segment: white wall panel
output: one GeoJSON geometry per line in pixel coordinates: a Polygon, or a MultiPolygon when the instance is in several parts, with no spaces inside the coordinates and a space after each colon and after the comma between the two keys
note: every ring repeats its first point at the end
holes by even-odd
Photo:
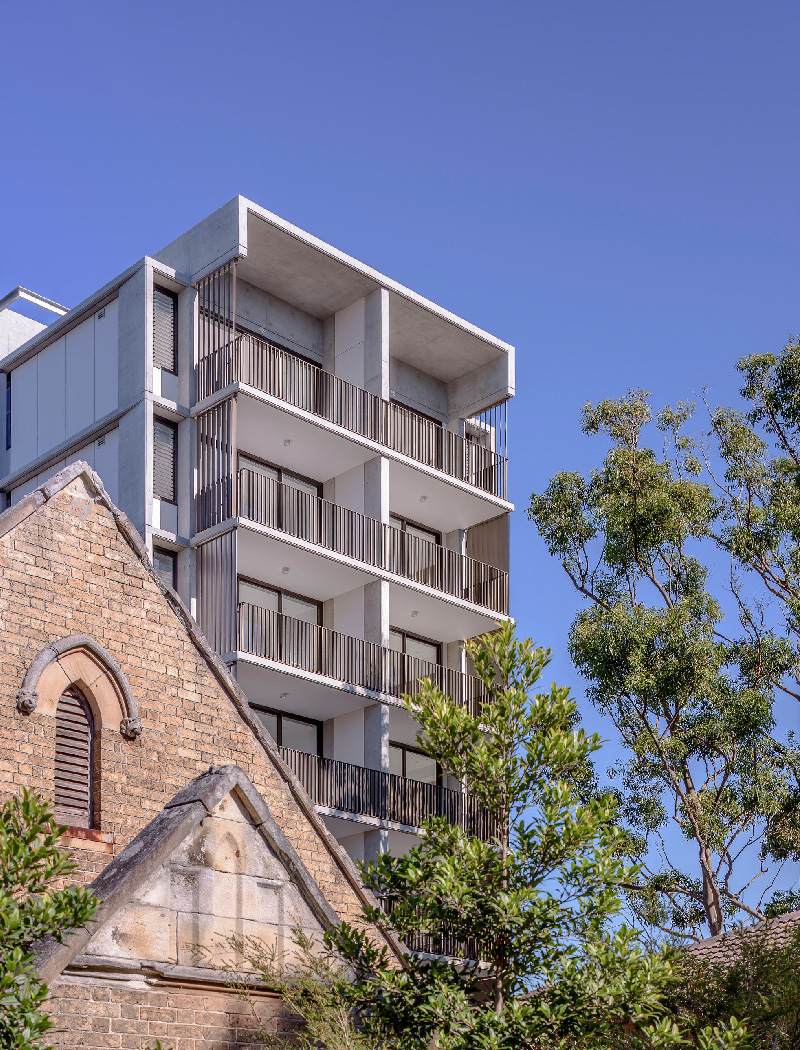
{"type": "Polygon", "coordinates": [[[334,502],[338,505],[360,513],[364,513],[364,467],[362,463],[346,472],[335,477],[335,497],[334,502]]]}
{"type": "Polygon", "coordinates": [[[37,454],[41,456],[66,440],[65,405],[65,338],[62,337],[43,350],[37,355],[38,369],[38,433],[37,454]]]}
{"type": "Polygon", "coordinates": [[[38,367],[36,358],[32,358],[12,371],[12,444],[10,458],[10,470],[15,470],[37,457],[37,417],[38,413],[37,372],[38,367]]]}
{"type": "Polygon", "coordinates": [[[115,429],[104,435],[103,444],[94,443],[94,469],[99,475],[112,501],[118,503],[119,457],[119,430],[115,429]]]}
{"type": "Polygon", "coordinates": [[[359,386],[364,384],[365,300],[361,299],[335,314],[335,373],[347,381],[359,386]]]}
{"type": "Polygon", "coordinates": [[[334,759],[364,766],[364,712],[361,708],[334,718],[334,759]]]}
{"type": "Polygon", "coordinates": [[[115,409],[118,404],[118,300],[114,300],[104,308],[104,315],[101,319],[95,314],[95,337],[94,341],[95,363],[95,419],[100,419],[115,409]]]}
{"type": "Polygon", "coordinates": [[[336,595],[334,599],[334,620],[333,627],[338,632],[358,638],[364,638],[364,587],[359,587],[342,594],[336,595]]]}
{"type": "Polygon", "coordinates": [[[66,334],[66,435],[71,436],[90,426],[95,419],[94,408],[95,363],[94,358],[94,334],[95,320],[91,317],[66,334]]]}

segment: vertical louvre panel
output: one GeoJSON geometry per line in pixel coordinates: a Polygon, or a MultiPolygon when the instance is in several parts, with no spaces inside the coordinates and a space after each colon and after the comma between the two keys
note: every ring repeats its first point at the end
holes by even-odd
{"type": "Polygon", "coordinates": [[[198,475],[197,528],[201,531],[228,519],[236,513],[233,477],[236,458],[236,401],[233,397],[197,416],[198,475]]]}
{"type": "Polygon", "coordinates": [[[216,652],[223,656],[236,650],[236,532],[232,530],[197,547],[198,619],[202,632],[216,652]]]}
{"type": "Polygon", "coordinates": [[[158,419],[154,419],[154,446],[153,491],[155,496],[175,503],[175,486],[176,428],[174,424],[158,419]]]}
{"type": "Polygon", "coordinates": [[[176,316],[177,312],[177,297],[173,294],[154,287],[153,298],[153,364],[172,373],[177,373],[176,362],[177,334],[176,316]]]}
{"type": "Polygon", "coordinates": [[[88,828],[92,827],[92,759],[93,727],[91,713],[87,703],[78,690],[69,688],[59,700],[56,711],[55,798],[55,817],[61,822],[72,826],[88,828]]]}

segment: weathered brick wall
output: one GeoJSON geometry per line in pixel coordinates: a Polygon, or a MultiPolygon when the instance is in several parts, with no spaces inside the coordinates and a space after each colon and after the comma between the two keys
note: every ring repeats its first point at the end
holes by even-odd
{"type": "MultiPolygon", "coordinates": [[[[126,675],[138,703],[144,731],[136,741],[124,740],[116,726],[103,726],[100,735],[100,831],[112,834],[115,856],[182,786],[213,764],[235,763],[246,771],[331,904],[342,917],[358,917],[359,901],[329,849],[309,822],[143,564],[121,534],[109,509],[88,497],[83,481],[78,478],[0,539],[0,793],[7,795],[26,785],[53,798],[55,719],[35,711],[30,716],[17,712],[15,698],[31,659],[49,642],[75,634],[89,634],[112,655],[126,675]]],[[[73,851],[82,878],[89,881],[108,863],[111,854],[81,847],[73,851]]]]}
{"type": "Polygon", "coordinates": [[[77,978],[58,985],[53,989],[58,998],[51,1017],[59,1031],[49,1034],[52,1044],[66,1050],[82,1047],[138,1049],[154,1045],[159,1038],[164,1047],[173,1050],[251,1050],[260,1045],[258,1034],[261,1026],[271,1033],[289,1036],[295,1023],[288,1017],[277,999],[262,995],[254,995],[251,1002],[241,1001],[231,994],[199,989],[127,989],[108,986],[96,981],[77,978]]]}
{"type": "MultiPolygon", "coordinates": [[[[112,842],[90,842],[70,850],[78,866],[76,881],[91,881],[187,782],[213,765],[237,764],[247,773],[334,910],[343,918],[358,919],[361,900],[334,849],[309,819],[155,581],[121,531],[111,511],[79,477],[0,538],[0,798],[28,786],[53,799],[55,718],[38,710],[27,716],[16,709],[16,695],[32,659],[46,644],[74,634],[88,634],[118,662],[135,695],[144,731],[132,742],[120,736],[118,723],[100,728],[99,757],[100,794],[99,831],[112,842]]],[[[174,1050],[229,1050],[254,1044],[255,1028],[249,1008],[233,995],[183,988],[154,990],[142,979],[134,989],[128,980],[93,980],[66,974],[53,985],[52,1011],[65,1031],[52,1040],[61,1047],[148,1047],[158,1038],[174,1050]]],[[[281,1009],[277,1001],[260,1000],[261,1016],[277,1016],[281,1009]]]]}

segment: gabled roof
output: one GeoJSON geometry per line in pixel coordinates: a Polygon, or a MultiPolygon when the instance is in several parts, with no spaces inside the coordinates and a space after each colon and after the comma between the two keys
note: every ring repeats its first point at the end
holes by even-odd
{"type": "Polygon", "coordinates": [[[142,885],[168,858],[206,816],[211,815],[227,795],[234,794],[247,810],[253,822],[279,859],[323,929],[331,928],[338,923],[338,918],[287,838],[276,822],[267,804],[242,769],[235,765],[211,768],[185,786],[103,871],[91,885],[92,892],[100,901],[98,911],[87,926],[68,935],[63,944],[52,938],[41,942],[36,953],[38,971],[45,981],[53,981],[89,943],[96,932],[130,901],[142,885]]]}
{"type": "MultiPolygon", "coordinates": [[[[377,907],[377,901],[373,894],[363,886],[354,863],[317,814],[313,803],[295,775],[280,756],[276,743],[252,712],[247,697],[205,637],[179,596],[164,584],[156,572],[140,535],[127,516],[113,503],[100,478],[86,462],[79,461],[69,465],[0,515],[0,539],[10,533],[49,501],[80,478],[97,502],[106,508],[113,518],[120,533],[154,584],[161,592],[220,686],[260,745],[266,757],[286,785],[293,799],[323,843],[334,862],[362,905],[377,907]]],[[[391,949],[399,957],[406,951],[401,944],[383,933],[391,949]]],[[[180,811],[182,792],[169,804],[172,811],[180,811]]],[[[202,790],[189,785],[192,791],[202,790]]],[[[198,795],[196,801],[201,804],[202,798],[198,795]]]]}

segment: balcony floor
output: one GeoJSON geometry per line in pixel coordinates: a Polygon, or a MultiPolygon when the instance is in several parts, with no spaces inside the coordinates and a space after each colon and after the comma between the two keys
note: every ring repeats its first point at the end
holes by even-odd
{"type": "Polygon", "coordinates": [[[251,702],[322,721],[380,702],[397,705],[401,703],[398,699],[382,695],[363,688],[338,681],[246,653],[232,654],[236,659],[236,678],[251,702]]]}

